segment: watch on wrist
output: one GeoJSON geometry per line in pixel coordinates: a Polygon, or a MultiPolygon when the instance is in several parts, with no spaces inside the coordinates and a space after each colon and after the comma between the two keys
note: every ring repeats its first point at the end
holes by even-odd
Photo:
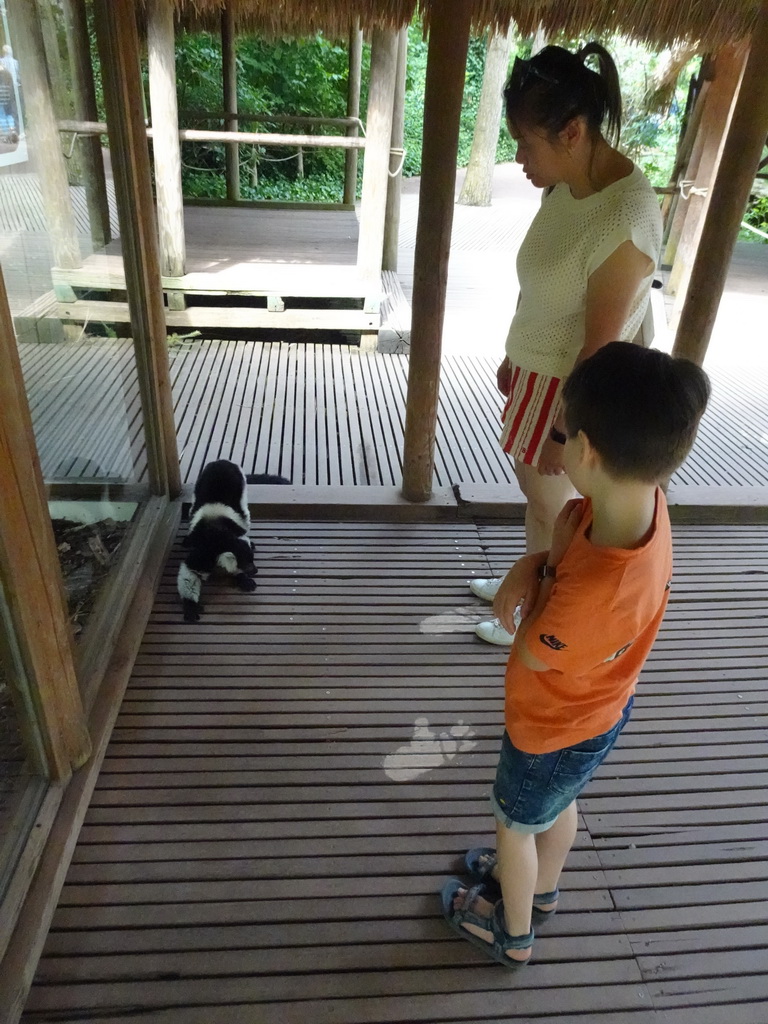
{"type": "Polygon", "coordinates": [[[567,435],[559,430],[554,426],[552,426],[550,432],[550,439],[558,444],[565,445],[567,441],[567,435]]]}
{"type": "Polygon", "coordinates": [[[549,578],[556,579],[556,567],[550,565],[546,563],[543,564],[538,567],[538,579],[541,583],[544,579],[549,578]]]}

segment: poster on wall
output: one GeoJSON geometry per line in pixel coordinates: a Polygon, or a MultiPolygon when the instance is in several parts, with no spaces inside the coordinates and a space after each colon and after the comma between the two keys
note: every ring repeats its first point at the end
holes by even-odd
{"type": "Polygon", "coordinates": [[[23,97],[19,72],[19,63],[14,54],[13,44],[9,30],[5,2],[0,0],[0,167],[21,163],[27,161],[27,150],[23,118],[23,97]]]}

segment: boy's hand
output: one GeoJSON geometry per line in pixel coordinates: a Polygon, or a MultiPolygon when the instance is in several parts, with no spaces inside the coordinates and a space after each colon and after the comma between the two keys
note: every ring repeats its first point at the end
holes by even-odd
{"type": "Polygon", "coordinates": [[[531,612],[537,600],[539,589],[538,571],[540,566],[547,561],[547,552],[525,555],[518,560],[505,577],[494,599],[493,610],[503,627],[511,634],[515,632],[514,614],[517,607],[521,604],[521,618],[525,619],[531,612]]]}
{"type": "Polygon", "coordinates": [[[547,563],[555,567],[560,563],[578,528],[583,514],[583,499],[576,498],[570,500],[564,505],[555,522],[552,544],[547,563]]]}

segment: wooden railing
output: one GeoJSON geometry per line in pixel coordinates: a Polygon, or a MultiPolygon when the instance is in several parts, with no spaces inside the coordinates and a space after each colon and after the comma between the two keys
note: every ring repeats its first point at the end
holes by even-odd
{"type": "MultiPolygon", "coordinates": [[[[339,148],[347,151],[362,150],[366,144],[364,127],[360,119],[355,117],[323,117],[299,115],[261,114],[246,112],[221,111],[182,111],[179,117],[188,120],[220,120],[230,124],[235,120],[260,123],[322,125],[346,129],[347,135],[292,134],[276,132],[255,132],[223,130],[178,128],[179,141],[220,143],[235,149],[241,145],[280,147],[295,147],[301,165],[304,148],[339,148]]],[[[59,131],[83,136],[106,135],[108,130],[106,123],[94,121],[58,120],[59,131]]],[[[354,183],[345,181],[345,194],[354,194],[354,183]]],[[[149,138],[153,138],[153,129],[149,125],[146,130],[149,138]]]]}

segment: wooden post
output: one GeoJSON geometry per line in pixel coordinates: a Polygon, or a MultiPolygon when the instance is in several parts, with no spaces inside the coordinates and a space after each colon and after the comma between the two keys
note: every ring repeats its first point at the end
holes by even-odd
{"type": "MultiPolygon", "coordinates": [[[[236,41],[234,11],[230,2],[223,7],[221,14],[221,37],[224,111],[226,115],[236,115],[238,108],[236,48],[236,41]]],[[[235,142],[225,145],[226,177],[227,199],[235,201],[240,199],[239,145],[235,142]]],[[[224,124],[225,131],[238,132],[238,120],[236,116],[226,116],[224,124]]]]}
{"type": "Polygon", "coordinates": [[[89,758],[91,747],[76,676],[69,623],[67,618],[61,573],[45,490],[4,282],[0,271],[0,476],[0,575],[11,622],[30,687],[37,734],[42,748],[46,774],[57,781],[64,781],[89,758]]]}
{"type": "Polygon", "coordinates": [[[126,287],[131,313],[131,322],[147,443],[148,473],[151,493],[178,497],[181,485],[166,336],[165,313],[161,286],[157,231],[154,213],[149,155],[142,107],[135,101],[141,92],[138,34],[133,0],[93,0],[117,201],[120,218],[126,287]]]}
{"type": "Polygon", "coordinates": [[[768,132],[768,75],[764,72],[768,61],[768,0],[763,0],[712,190],[712,200],[709,204],[673,349],[673,355],[702,363],[709,341],[727,276],[730,261],[768,132]]]}
{"type": "Polygon", "coordinates": [[[385,219],[383,253],[383,269],[397,272],[402,181],[402,168],[404,156],[404,113],[407,61],[408,29],[404,26],[398,36],[397,68],[393,110],[393,117],[390,154],[390,164],[385,219]]]}
{"type": "Polygon", "coordinates": [[[397,59],[398,34],[390,30],[374,29],[372,41],[366,141],[361,202],[357,264],[363,275],[378,284],[382,267],[384,224],[386,209],[390,152],[397,59]]]}
{"type": "MultiPolygon", "coordinates": [[[[699,76],[698,90],[685,120],[683,134],[678,143],[675,164],[668,184],[677,189],[681,180],[688,180],[698,167],[698,155],[694,164],[694,152],[700,137],[700,127],[709,87],[709,78],[705,74],[705,69],[711,67],[711,57],[705,56],[699,76]]],[[[662,215],[664,223],[664,256],[662,263],[673,264],[682,222],[673,237],[673,226],[677,219],[677,212],[681,201],[680,192],[676,191],[673,195],[665,195],[662,202],[662,215]]]]}
{"type": "MultiPolygon", "coordinates": [[[[363,36],[357,22],[350,32],[349,45],[349,59],[346,116],[359,119],[363,36]]],[[[345,179],[343,201],[346,204],[354,205],[356,197],[358,157],[357,149],[348,149],[345,155],[345,179]]],[[[357,126],[349,126],[346,131],[347,136],[357,137],[359,130],[357,126]]]]}
{"type": "Polygon", "coordinates": [[[185,243],[175,62],[174,0],[149,0],[147,7],[147,36],[150,100],[153,135],[153,145],[161,267],[163,276],[180,277],[185,274],[185,243]]]}
{"type": "MultiPolygon", "coordinates": [[[[43,36],[34,0],[10,0],[8,10],[12,17],[13,37],[17,52],[26,112],[25,120],[30,140],[30,148],[39,178],[46,221],[53,251],[54,265],[64,269],[73,269],[81,266],[81,256],[66,170],[45,61],[43,36]]],[[[66,289],[59,297],[63,299],[75,299],[71,289],[66,289]]]]}
{"type": "MultiPolygon", "coordinates": [[[[684,205],[684,221],[667,287],[669,293],[676,295],[672,317],[673,323],[679,315],[684,301],[691,269],[699,243],[703,223],[710,201],[711,189],[721,157],[724,142],[746,56],[745,47],[729,44],[721,49],[716,56],[714,76],[710,84],[700,126],[701,139],[693,189],[684,205]]],[[[666,249],[670,253],[670,242],[666,249]]]]}
{"type": "Polygon", "coordinates": [[[408,501],[420,502],[428,500],[432,491],[440,370],[441,345],[454,199],[459,130],[472,6],[463,0],[444,0],[431,8],[428,57],[426,78],[421,182],[414,265],[411,341],[403,461],[403,495],[408,501]]]}
{"type": "MultiPolygon", "coordinates": [[[[98,116],[89,40],[85,0],[64,0],[64,10],[74,90],[75,118],[85,121],[96,121],[98,116]]],[[[92,135],[81,136],[79,141],[91,235],[95,250],[105,247],[111,239],[111,230],[105,170],[100,137],[92,135]]]]}

